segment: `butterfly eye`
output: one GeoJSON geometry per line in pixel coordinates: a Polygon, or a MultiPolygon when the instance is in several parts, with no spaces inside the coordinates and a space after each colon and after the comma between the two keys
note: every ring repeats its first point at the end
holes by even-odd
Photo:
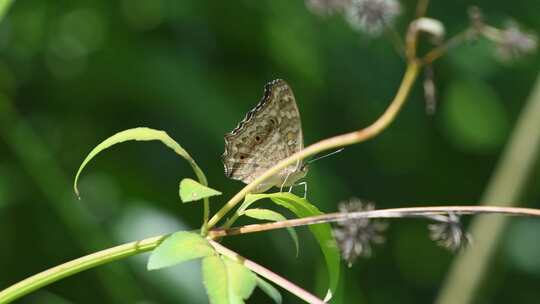
{"type": "Polygon", "coordinates": [[[261,137],[257,135],[255,138],[256,141],[259,142],[261,141],[261,137]]]}

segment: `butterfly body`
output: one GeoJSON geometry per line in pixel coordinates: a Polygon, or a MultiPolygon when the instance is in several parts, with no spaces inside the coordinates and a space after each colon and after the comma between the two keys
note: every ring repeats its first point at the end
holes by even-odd
{"type": "MultiPolygon", "coordinates": [[[[225,150],[222,156],[226,176],[247,183],[251,182],[272,166],[303,148],[303,137],[299,112],[292,90],[285,81],[278,79],[266,84],[263,98],[246,116],[233,131],[225,135],[225,150]]],[[[255,192],[263,192],[274,186],[278,187],[291,186],[307,174],[307,167],[300,161],[285,168],[256,187],[255,192]]]]}

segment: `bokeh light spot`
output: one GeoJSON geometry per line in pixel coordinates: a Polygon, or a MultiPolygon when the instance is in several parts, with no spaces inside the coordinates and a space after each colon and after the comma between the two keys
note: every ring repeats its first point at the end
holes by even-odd
{"type": "Polygon", "coordinates": [[[150,30],[155,28],[163,22],[163,4],[161,0],[154,0],[150,1],[146,0],[122,0],[122,10],[126,23],[133,28],[137,30],[150,30]]]}
{"type": "Polygon", "coordinates": [[[501,102],[491,88],[481,82],[475,81],[466,82],[462,81],[450,84],[444,95],[441,105],[444,130],[449,140],[459,149],[470,152],[481,153],[487,153],[499,147],[503,144],[509,129],[509,123],[507,114],[501,102]]]}

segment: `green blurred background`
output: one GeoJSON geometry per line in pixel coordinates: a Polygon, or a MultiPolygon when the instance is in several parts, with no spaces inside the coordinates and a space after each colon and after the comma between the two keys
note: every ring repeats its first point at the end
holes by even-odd
{"type": "MultiPolygon", "coordinates": [[[[375,39],[354,31],[339,15],[322,18],[307,10],[303,1],[279,0],[249,1],[176,1],[172,0],[64,1],[15,1],[0,25],[0,255],[0,289],[57,264],[127,241],[200,226],[201,206],[180,203],[176,189],[181,178],[194,176],[186,162],[158,143],[125,143],[102,154],[92,163],[81,179],[82,200],[77,202],[71,188],[72,177],[85,155],[100,141],[120,130],[140,126],[165,130],[192,154],[209,177],[210,185],[225,194],[211,203],[213,212],[243,185],[224,177],[220,156],[223,150],[223,134],[231,130],[260,99],[264,83],[276,78],[286,79],[293,88],[302,115],[305,144],[368,125],[380,115],[394,95],[405,66],[387,38],[375,39]]],[[[502,64],[493,57],[493,47],[484,40],[459,47],[434,65],[439,105],[435,115],[426,115],[422,86],[417,84],[404,110],[389,129],[372,141],[347,148],[341,153],[312,165],[308,177],[308,198],[325,212],[336,211],[338,202],[353,196],[374,200],[379,208],[478,202],[540,69],[540,55],[529,56],[510,64],[502,64]]],[[[342,285],[335,303],[433,303],[454,256],[429,240],[425,221],[404,220],[391,223],[384,246],[376,247],[374,257],[343,269],[342,285]]],[[[197,262],[154,272],[145,271],[146,254],[65,278],[22,299],[19,303],[207,303],[197,262]]],[[[491,266],[478,303],[536,303],[540,297],[540,220],[513,219],[491,266]]],[[[225,244],[309,289],[323,293],[327,282],[322,256],[307,229],[300,227],[301,251],[298,259],[285,230],[225,239],[225,244]]],[[[472,4],[482,7],[489,22],[501,26],[509,17],[540,33],[540,4],[537,0],[485,1],[435,1],[428,14],[443,21],[450,36],[467,26],[467,7],[472,4]]],[[[540,208],[540,165],[536,164],[521,201],[527,206],[540,208]]],[[[414,12],[415,1],[402,1],[404,14],[396,21],[400,33],[414,12]]],[[[258,290],[247,303],[266,303],[270,300],[258,290]]],[[[283,291],[286,303],[299,303],[297,299],[283,291]]]]}

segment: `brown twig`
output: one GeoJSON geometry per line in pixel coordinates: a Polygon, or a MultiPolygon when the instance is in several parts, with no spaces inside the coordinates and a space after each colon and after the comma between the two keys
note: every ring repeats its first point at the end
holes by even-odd
{"type": "Polygon", "coordinates": [[[210,231],[208,237],[213,238],[272,230],[284,228],[326,223],[358,218],[391,218],[422,217],[452,213],[459,215],[482,214],[501,214],[515,216],[523,216],[540,217],[540,209],[509,207],[487,206],[439,206],[437,207],[411,207],[401,208],[383,209],[368,211],[363,211],[348,213],[330,213],[321,215],[275,222],[259,224],[254,224],[224,229],[214,229],[210,231]]]}
{"type": "Polygon", "coordinates": [[[426,15],[429,4],[429,0],[420,0],[417,2],[416,13],[416,18],[420,18],[426,15]]]}
{"type": "Polygon", "coordinates": [[[269,280],[300,298],[308,303],[317,304],[325,304],[325,302],[302,288],[268,269],[252,261],[241,256],[237,253],[225,247],[219,243],[215,241],[210,240],[210,244],[215,248],[217,252],[242,264],[246,267],[252,271],[269,280]]]}
{"type": "Polygon", "coordinates": [[[449,39],[443,44],[434,48],[421,58],[420,60],[422,64],[427,65],[432,63],[446,53],[450,49],[455,47],[463,43],[469,39],[472,35],[476,33],[476,30],[472,28],[469,28],[464,31],[456,35],[449,39]]]}

